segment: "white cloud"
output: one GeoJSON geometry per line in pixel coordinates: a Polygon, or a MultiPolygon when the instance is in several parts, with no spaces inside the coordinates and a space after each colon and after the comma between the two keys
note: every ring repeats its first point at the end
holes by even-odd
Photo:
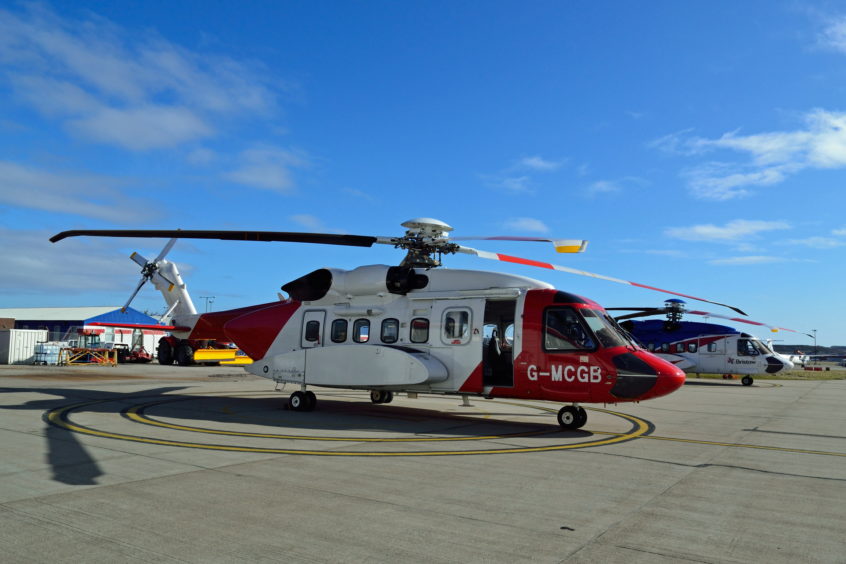
{"type": "Polygon", "coordinates": [[[677,250],[645,250],[644,253],[646,254],[676,258],[684,258],[688,256],[687,254],[681,251],[677,250]]]}
{"type": "Polygon", "coordinates": [[[154,205],[135,199],[124,196],[117,188],[119,181],[113,178],[101,176],[49,172],[0,160],[0,202],[14,206],[58,213],[67,213],[111,221],[117,218],[129,223],[148,221],[158,217],[159,213],[154,205]]]}
{"type": "Polygon", "coordinates": [[[213,135],[219,118],[240,115],[266,115],[275,109],[275,95],[263,72],[253,65],[228,58],[192,52],[152,34],[133,34],[96,15],[82,21],[63,18],[42,4],[30,4],[21,12],[0,11],[0,63],[19,100],[47,116],[61,121],[72,132],[98,142],[113,144],[135,151],[170,147],[188,141],[213,135]]]}
{"type": "Polygon", "coordinates": [[[296,215],[290,216],[290,219],[296,223],[306,228],[316,232],[325,232],[326,229],[322,221],[314,215],[306,214],[298,214],[296,215]]]}
{"type": "Polygon", "coordinates": [[[228,179],[238,183],[258,188],[284,193],[292,192],[294,185],[291,169],[298,168],[306,168],[310,166],[310,162],[307,156],[299,152],[277,147],[261,147],[243,151],[240,156],[241,165],[235,170],[225,175],[228,179]]]}
{"type": "Polygon", "coordinates": [[[54,244],[47,239],[55,233],[33,230],[14,230],[0,227],[0,263],[4,265],[3,274],[0,278],[0,296],[7,292],[11,295],[45,295],[53,300],[59,300],[62,295],[94,291],[108,292],[125,290],[125,300],[129,296],[139,278],[139,268],[129,260],[121,249],[127,245],[127,240],[116,240],[77,238],[67,239],[54,244]]]}
{"type": "Polygon", "coordinates": [[[719,259],[710,260],[709,263],[715,265],[723,265],[740,266],[764,264],[773,263],[786,262],[787,259],[780,257],[756,255],[758,256],[742,256],[719,259]]]}
{"type": "Polygon", "coordinates": [[[519,166],[525,168],[537,171],[552,171],[561,167],[564,161],[550,161],[539,156],[523,157],[519,162],[519,166]]]}
{"type": "Polygon", "coordinates": [[[100,111],[79,119],[72,119],[67,122],[69,128],[92,140],[110,144],[120,145],[131,150],[144,150],[177,146],[185,142],[210,136],[214,130],[196,114],[185,108],[154,106],[124,109],[104,108],[100,111]]]}
{"type": "Polygon", "coordinates": [[[846,236],[846,227],[838,229],[832,230],[832,235],[839,236],[846,236]]]}
{"type": "Polygon", "coordinates": [[[369,193],[362,190],[355,189],[351,188],[343,188],[342,191],[354,197],[368,201],[376,201],[375,197],[369,193]]]}
{"type": "Polygon", "coordinates": [[[606,180],[600,180],[593,183],[587,187],[587,194],[590,196],[596,196],[602,194],[613,194],[621,192],[622,188],[618,182],[606,180]]]}
{"type": "Polygon", "coordinates": [[[817,109],[804,115],[805,127],[794,131],[779,131],[741,136],[736,132],[729,132],[716,139],[686,136],[684,132],[666,136],[653,142],[652,146],[677,154],[688,156],[700,156],[717,151],[728,151],[748,156],[748,160],[732,162],[714,161],[701,164],[684,172],[694,195],[703,199],[726,200],[749,195],[748,187],[773,185],[783,181],[789,176],[807,168],[826,169],[846,167],[846,113],[817,109]]]}
{"type": "Polygon", "coordinates": [[[818,43],[822,46],[846,53],[846,17],[840,16],[831,20],[818,36],[818,43]]]}
{"type": "Polygon", "coordinates": [[[517,218],[512,218],[505,222],[505,227],[514,231],[523,232],[548,233],[549,229],[541,220],[533,218],[523,217],[519,217],[517,218]]]}
{"type": "Polygon", "coordinates": [[[532,191],[531,186],[531,179],[527,176],[523,176],[519,177],[506,177],[495,180],[491,183],[496,187],[511,193],[527,193],[532,191]]]}
{"type": "Polygon", "coordinates": [[[740,219],[729,222],[723,226],[718,226],[711,224],[696,225],[688,227],[673,227],[665,230],[665,235],[674,238],[692,241],[707,241],[732,243],[741,242],[745,238],[754,237],[763,232],[776,230],[791,229],[791,225],[786,222],[776,221],[744,220],[740,219]]]}
{"type": "Polygon", "coordinates": [[[819,249],[827,249],[846,246],[846,241],[829,237],[815,236],[802,239],[790,239],[785,241],[786,244],[804,246],[819,249]]]}

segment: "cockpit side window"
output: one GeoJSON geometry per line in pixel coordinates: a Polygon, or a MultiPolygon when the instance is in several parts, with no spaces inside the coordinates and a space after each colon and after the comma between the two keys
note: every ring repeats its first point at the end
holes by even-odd
{"type": "Polygon", "coordinates": [[[592,350],[596,348],[595,341],[575,311],[568,307],[554,307],[546,310],[544,320],[544,349],[548,351],[557,351],[564,352],[569,351],[592,350]]]}
{"type": "Polygon", "coordinates": [[[738,339],[737,346],[737,354],[740,356],[756,356],[760,354],[754,344],[752,340],[748,339],[744,339],[740,338],[742,339],[738,339]]]}

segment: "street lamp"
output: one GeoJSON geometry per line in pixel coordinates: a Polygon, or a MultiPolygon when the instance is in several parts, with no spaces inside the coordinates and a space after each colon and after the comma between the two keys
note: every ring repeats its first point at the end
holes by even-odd
{"type": "Polygon", "coordinates": [[[816,361],[816,357],[818,353],[817,346],[817,331],[818,330],[814,329],[812,330],[813,334],[814,343],[814,347],[815,363],[816,361]]]}
{"type": "Polygon", "coordinates": [[[210,306],[213,305],[214,300],[216,296],[199,296],[200,298],[205,300],[205,312],[209,312],[210,306]]]}

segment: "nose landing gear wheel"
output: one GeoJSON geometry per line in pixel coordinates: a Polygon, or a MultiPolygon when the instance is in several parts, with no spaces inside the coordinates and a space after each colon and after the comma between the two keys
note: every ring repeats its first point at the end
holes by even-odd
{"type": "Polygon", "coordinates": [[[557,418],[560,426],[565,429],[570,430],[578,429],[584,426],[587,420],[587,414],[583,407],[569,406],[564,406],[559,410],[557,418]]]}
{"type": "Polygon", "coordinates": [[[741,381],[743,386],[750,386],[752,385],[754,381],[752,377],[747,375],[743,377],[741,381]]]}

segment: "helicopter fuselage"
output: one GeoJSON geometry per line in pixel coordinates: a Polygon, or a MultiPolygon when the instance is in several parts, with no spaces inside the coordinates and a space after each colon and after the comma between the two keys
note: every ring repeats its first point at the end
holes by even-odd
{"type": "Polygon", "coordinates": [[[493,272],[443,269],[414,269],[418,288],[393,294],[386,284],[391,267],[376,265],[345,271],[324,268],[286,286],[293,293],[289,300],[198,316],[191,330],[181,336],[192,339],[215,339],[232,341],[255,361],[245,369],[277,382],[299,385],[391,391],[396,392],[482,395],[489,397],[540,399],[571,403],[593,402],[608,403],[639,401],[668,394],[684,384],[684,371],[632,343],[597,303],[529,278],[493,272]]]}

